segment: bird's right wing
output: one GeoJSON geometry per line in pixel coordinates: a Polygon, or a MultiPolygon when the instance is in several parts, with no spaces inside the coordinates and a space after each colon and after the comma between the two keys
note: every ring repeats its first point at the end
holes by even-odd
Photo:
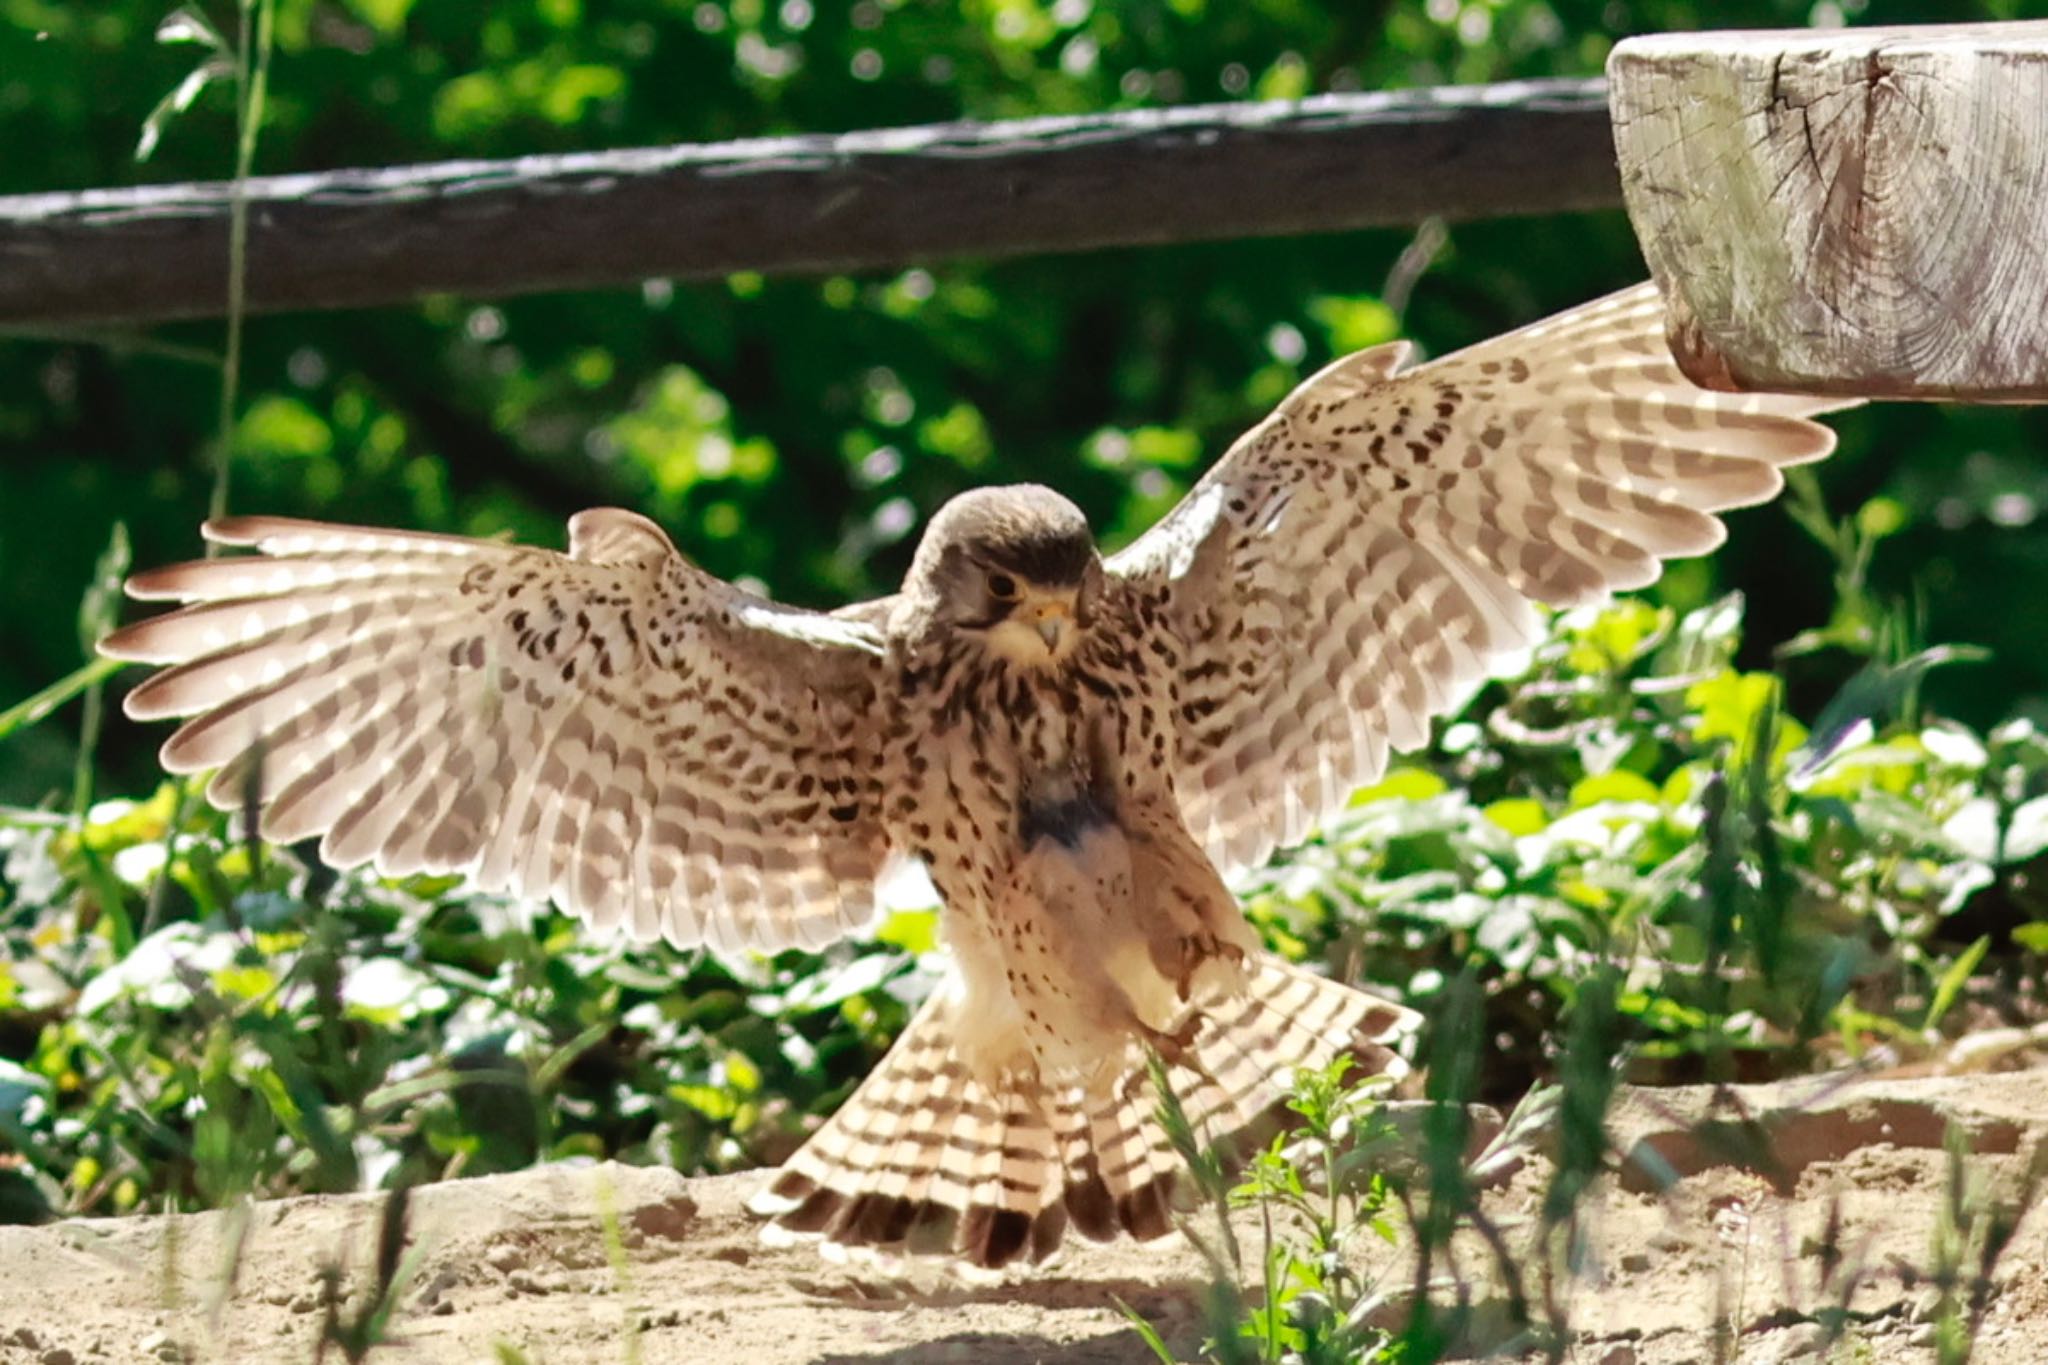
{"type": "Polygon", "coordinates": [[[1714,511],[1765,501],[1782,487],[1781,467],[1821,458],[1833,448],[1834,433],[1807,418],[1847,404],[1844,400],[1704,391],[1680,373],[1663,340],[1663,312],[1655,288],[1644,284],[1413,369],[1404,342],[1345,357],[1303,383],[1264,422],[1240,439],[1181,504],[1107,566],[1160,604],[1161,649],[1178,660],[1176,784],[1188,826],[1226,873],[1260,863],[1276,846],[1297,841],[1384,769],[1389,751],[1418,747],[1461,686],[1484,675],[1490,656],[1534,642],[1531,600],[1570,606],[1654,581],[1665,558],[1703,554],[1724,537],[1714,511]]]}
{"type": "Polygon", "coordinates": [[[169,665],[128,694],[125,709],[135,718],[189,717],[161,750],[169,771],[220,770],[208,789],[216,806],[235,808],[254,790],[265,836],[282,841],[321,836],[322,857],[340,867],[369,863],[385,874],[463,872],[482,889],[549,899],[601,927],[728,949],[824,944],[864,925],[888,848],[879,813],[880,635],[868,625],[767,603],[694,568],[651,521],[628,512],[596,509],[572,519],[568,554],[495,542],[265,518],[233,518],[207,525],[210,540],[260,551],[142,573],[128,583],[130,595],[188,605],[113,633],[100,646],[111,657],[169,665]]]}

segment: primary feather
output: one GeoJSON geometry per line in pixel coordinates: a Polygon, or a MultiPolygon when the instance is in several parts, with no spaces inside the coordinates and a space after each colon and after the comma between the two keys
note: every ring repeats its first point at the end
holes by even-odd
{"type": "Polygon", "coordinates": [[[1163,593],[1184,650],[1179,772],[1186,820],[1224,871],[1243,870],[1298,839],[1384,770],[1389,752],[1423,744],[1431,721],[1499,655],[1535,642],[1531,601],[1569,607],[1654,581],[1663,558],[1707,553],[1724,537],[1716,512],[1769,499],[1782,487],[1782,468],[1826,456],[1835,436],[1810,417],[1848,404],[1838,399],[1712,392],[1690,383],[1668,355],[1658,293],[1646,283],[1412,369],[1399,341],[1339,360],[1300,385],[1265,421],[1241,438],[1177,508],[1108,564],[1112,572],[1163,593]]]}
{"type": "Polygon", "coordinates": [[[237,808],[254,784],[267,838],[322,837],[322,857],[341,868],[370,862],[385,874],[465,872],[483,889],[553,900],[597,925],[686,946],[709,942],[725,948],[818,946],[865,924],[888,845],[877,811],[873,749],[881,644],[872,628],[757,600],[689,565],[654,524],[630,512],[596,510],[574,519],[568,555],[508,544],[265,518],[232,518],[208,524],[209,539],[260,553],[158,569],[131,580],[132,595],[189,605],[114,633],[100,647],[110,656],[170,665],[129,693],[125,709],[136,718],[188,717],[161,751],[171,772],[218,770],[208,794],[222,808],[237,808]]]}

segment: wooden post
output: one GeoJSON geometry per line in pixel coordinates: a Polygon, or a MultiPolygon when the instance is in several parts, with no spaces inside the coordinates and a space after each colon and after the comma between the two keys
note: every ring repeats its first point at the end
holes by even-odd
{"type": "Polygon", "coordinates": [[[1608,65],[1611,109],[1625,199],[1651,270],[1667,295],[1673,350],[1695,381],[1725,388],[1767,388],[1879,397],[2048,401],[2048,23],[2025,23],[1807,31],[1688,33],[1632,39],[1616,46],[1608,65]]]}

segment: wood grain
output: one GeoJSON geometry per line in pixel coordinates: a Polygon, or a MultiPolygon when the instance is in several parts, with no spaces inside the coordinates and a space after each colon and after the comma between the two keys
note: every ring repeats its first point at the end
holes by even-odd
{"type": "Polygon", "coordinates": [[[2048,398],[2048,22],[1820,31],[1689,33],[1633,39],[1616,46],[1607,69],[1624,196],[1653,275],[1667,294],[1672,347],[1691,378],[1712,386],[1890,397],[2022,401],[2048,398]]]}

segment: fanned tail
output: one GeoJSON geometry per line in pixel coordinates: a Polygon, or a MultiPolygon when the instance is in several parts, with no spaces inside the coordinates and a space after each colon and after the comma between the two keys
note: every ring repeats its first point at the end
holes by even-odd
{"type": "MultiPolygon", "coordinates": [[[[878,1067],[752,1203],[784,1233],[819,1239],[830,1246],[884,1253],[949,1256],[985,1269],[1045,1260],[1071,1230],[1091,1240],[1163,1237],[1185,1201],[1181,1161],[1156,1118],[1157,1099],[1146,1073],[1136,1070],[1103,1087],[1049,1086],[1027,1072],[984,1082],[955,1048],[959,1020],[971,1004],[949,987],[928,1000],[878,1067]]],[[[1414,1012],[1268,956],[1249,965],[1243,991],[1192,1002],[1200,1019],[1190,1050],[1195,1068],[1175,1068],[1171,1080],[1198,1136],[1240,1160],[1285,1124],[1287,1083],[1294,1067],[1320,1067],[1348,1052],[1371,1074],[1404,1075],[1408,1067],[1393,1048],[1418,1022],[1414,1012]]]]}

